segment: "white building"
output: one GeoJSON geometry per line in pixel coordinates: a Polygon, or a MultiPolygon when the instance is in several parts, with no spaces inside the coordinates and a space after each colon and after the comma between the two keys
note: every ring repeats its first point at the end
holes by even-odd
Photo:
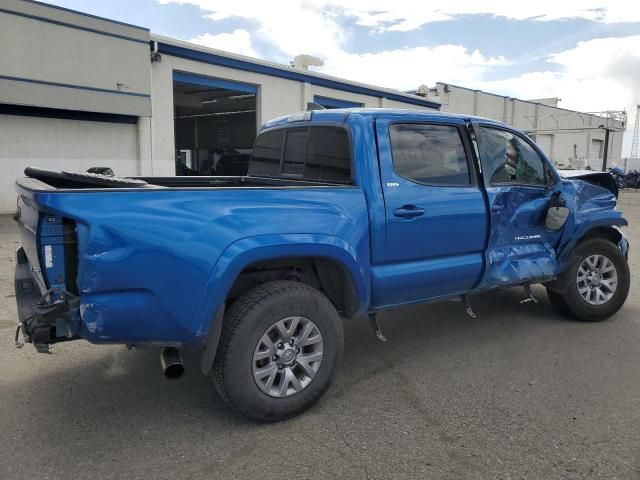
{"type": "Polygon", "coordinates": [[[626,125],[626,114],[619,112],[602,113],[597,115],[579,112],[558,107],[559,98],[522,100],[439,82],[434,88],[421,87],[418,92],[426,98],[441,103],[441,111],[476,115],[502,121],[527,132],[555,164],[565,168],[581,169],[589,166],[595,170],[601,170],[605,145],[606,128],[609,130],[607,165],[617,164],[622,167],[621,160],[622,139],[626,125]]]}
{"type": "MultiPolygon", "coordinates": [[[[95,166],[111,167],[117,175],[152,175],[167,176],[194,171],[204,174],[221,172],[221,151],[227,163],[221,173],[238,173],[255,138],[258,127],[271,118],[306,109],[310,101],[329,108],[358,106],[434,109],[474,114],[500,119],[530,132],[557,164],[570,159],[575,168],[602,157],[605,133],[596,127],[607,119],[552,107],[543,101],[527,102],[441,84],[421,96],[373,86],[207,48],[151,34],[148,29],[28,0],[0,0],[0,42],[4,47],[0,62],[0,160],[3,166],[0,178],[0,212],[12,212],[15,207],[14,181],[28,165],[57,170],[83,170],[95,166]],[[578,134],[563,130],[564,126],[581,129],[578,134]]],[[[610,163],[620,159],[620,134],[614,133],[610,142],[610,163]]],[[[619,123],[612,122],[610,128],[620,128],[619,123]]]]}
{"type": "MultiPolygon", "coordinates": [[[[51,169],[83,170],[93,166],[109,166],[119,175],[176,175],[176,169],[190,169],[203,173],[211,172],[223,151],[243,155],[251,148],[259,126],[271,118],[306,109],[308,103],[314,102],[329,108],[343,106],[419,108],[439,109],[438,104],[424,98],[390,89],[379,88],[300,69],[215,50],[151,34],[147,29],[27,0],[0,0],[0,42],[5,48],[0,58],[0,157],[3,167],[0,179],[0,212],[9,212],[15,209],[14,181],[28,165],[51,169]]],[[[233,170],[233,155],[226,155],[230,159],[233,170]]]]}

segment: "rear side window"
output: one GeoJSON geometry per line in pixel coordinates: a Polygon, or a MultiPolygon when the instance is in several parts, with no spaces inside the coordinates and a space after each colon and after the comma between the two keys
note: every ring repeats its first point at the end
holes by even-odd
{"type": "Polygon", "coordinates": [[[283,129],[269,131],[259,135],[256,141],[252,155],[248,175],[253,176],[284,177],[295,177],[306,180],[344,183],[348,183],[352,180],[350,153],[348,134],[346,130],[339,127],[317,126],[283,129]]]}
{"type": "Polygon", "coordinates": [[[256,176],[277,176],[280,169],[280,165],[282,153],[284,130],[275,130],[263,134],[258,137],[256,141],[252,152],[248,174],[256,176]]]}
{"type": "Polygon", "coordinates": [[[471,178],[464,148],[458,128],[453,126],[417,124],[394,124],[389,127],[394,170],[400,176],[416,182],[432,185],[471,185],[471,178]]]}

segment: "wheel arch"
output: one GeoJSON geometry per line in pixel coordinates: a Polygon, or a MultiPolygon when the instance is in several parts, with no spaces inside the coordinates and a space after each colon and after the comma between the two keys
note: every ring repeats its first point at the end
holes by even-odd
{"type": "Polygon", "coordinates": [[[574,253],[577,246],[586,241],[597,238],[601,238],[610,241],[619,248],[626,258],[628,254],[628,242],[626,237],[622,232],[619,227],[629,225],[625,218],[619,217],[613,220],[611,219],[606,219],[583,224],[576,232],[570,242],[566,245],[558,258],[559,274],[555,280],[546,284],[547,288],[555,292],[561,293],[565,291],[569,283],[570,278],[567,273],[575,260],[574,253]]]}
{"type": "MultiPolygon", "coordinates": [[[[269,235],[243,238],[231,244],[224,250],[212,270],[200,296],[191,328],[192,336],[201,338],[208,333],[218,310],[223,307],[226,299],[242,273],[253,266],[274,261],[282,262],[288,258],[312,260],[317,267],[321,283],[329,286],[328,278],[339,272],[350,292],[352,305],[348,307],[348,316],[353,317],[366,313],[370,299],[369,259],[368,250],[360,252],[341,238],[329,235],[298,234],[288,235],[269,235]]],[[[336,288],[331,287],[324,289],[331,293],[327,295],[332,302],[339,304],[336,288]]]]}
{"type": "Polygon", "coordinates": [[[620,231],[620,227],[627,226],[629,222],[618,213],[615,217],[610,216],[608,211],[592,218],[577,225],[569,240],[562,249],[558,257],[558,263],[561,271],[565,270],[570,265],[573,252],[578,244],[588,239],[601,237],[610,240],[620,248],[625,250],[622,252],[626,255],[627,240],[624,234],[620,231]]]}

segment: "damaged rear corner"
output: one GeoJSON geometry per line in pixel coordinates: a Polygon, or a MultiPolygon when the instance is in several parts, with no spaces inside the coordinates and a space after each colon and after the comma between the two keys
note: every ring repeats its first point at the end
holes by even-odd
{"type": "Polygon", "coordinates": [[[80,318],[78,293],[75,282],[77,274],[77,242],[74,222],[55,215],[41,214],[38,222],[36,234],[31,237],[34,244],[25,250],[24,246],[17,248],[14,283],[19,321],[15,337],[16,345],[19,349],[26,343],[32,343],[38,352],[48,353],[51,344],[80,338],[80,318]],[[32,252],[29,259],[28,251],[32,252]]]}

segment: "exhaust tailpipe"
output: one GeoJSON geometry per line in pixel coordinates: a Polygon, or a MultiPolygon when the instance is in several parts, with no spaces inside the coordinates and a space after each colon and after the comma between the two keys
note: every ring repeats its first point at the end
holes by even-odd
{"type": "Polygon", "coordinates": [[[160,359],[163,372],[166,377],[172,379],[179,378],[184,372],[184,368],[181,356],[178,350],[172,347],[164,347],[161,352],[160,359]]]}

